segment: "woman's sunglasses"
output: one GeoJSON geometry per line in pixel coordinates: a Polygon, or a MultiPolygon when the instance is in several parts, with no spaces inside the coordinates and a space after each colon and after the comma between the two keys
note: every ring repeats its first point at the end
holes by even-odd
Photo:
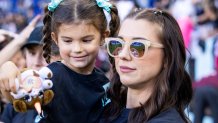
{"type": "MultiPolygon", "coordinates": [[[[133,40],[129,46],[129,50],[131,55],[136,58],[140,58],[145,55],[148,51],[149,47],[159,48],[163,48],[165,47],[161,44],[157,43],[153,43],[150,41],[143,39],[136,39],[138,40],[133,40]]],[[[107,50],[110,56],[114,57],[118,57],[119,54],[122,50],[125,44],[125,40],[124,42],[123,40],[119,38],[114,38],[110,37],[105,39],[107,48],[107,50]]]]}

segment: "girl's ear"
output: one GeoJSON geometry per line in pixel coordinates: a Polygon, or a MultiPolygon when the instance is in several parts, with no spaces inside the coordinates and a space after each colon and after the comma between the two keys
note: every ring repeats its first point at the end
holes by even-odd
{"type": "Polygon", "coordinates": [[[58,45],[57,42],[58,44],[57,39],[56,37],[57,37],[55,33],[53,32],[51,32],[51,36],[53,41],[54,41],[56,45],[58,45]]]}
{"type": "Polygon", "coordinates": [[[108,30],[104,32],[103,35],[103,40],[101,42],[100,46],[103,46],[105,42],[105,40],[104,39],[109,36],[110,32],[108,30]]]}
{"type": "Polygon", "coordinates": [[[108,30],[106,31],[105,31],[103,35],[104,37],[105,38],[109,36],[110,32],[108,30]]]}

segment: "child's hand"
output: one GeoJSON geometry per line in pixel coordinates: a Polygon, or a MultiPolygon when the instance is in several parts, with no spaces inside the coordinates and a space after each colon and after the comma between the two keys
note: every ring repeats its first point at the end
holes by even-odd
{"type": "Polygon", "coordinates": [[[9,92],[16,92],[15,78],[20,78],[20,72],[19,70],[13,62],[9,61],[5,63],[1,66],[0,73],[0,88],[3,95],[5,97],[11,101],[11,97],[9,92]]]}

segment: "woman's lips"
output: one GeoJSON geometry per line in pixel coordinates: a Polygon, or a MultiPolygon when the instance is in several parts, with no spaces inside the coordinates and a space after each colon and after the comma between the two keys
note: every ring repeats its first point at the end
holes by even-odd
{"type": "Polygon", "coordinates": [[[120,71],[124,73],[127,73],[135,71],[136,69],[125,66],[120,66],[120,71]]]}

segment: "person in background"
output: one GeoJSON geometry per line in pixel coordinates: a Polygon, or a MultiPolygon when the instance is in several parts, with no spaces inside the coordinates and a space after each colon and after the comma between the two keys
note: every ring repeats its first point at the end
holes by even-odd
{"type": "MultiPolygon", "coordinates": [[[[43,26],[37,26],[31,33],[27,41],[22,47],[23,52],[25,57],[26,63],[26,67],[29,68],[33,69],[38,70],[43,67],[47,65],[47,64],[42,54],[43,50],[43,46],[41,41],[43,37],[43,33],[42,32],[43,26]]],[[[6,123],[34,123],[35,117],[37,116],[37,112],[34,110],[29,110],[25,113],[20,113],[15,111],[12,104],[10,103],[8,103],[5,107],[5,109],[4,109],[0,120],[6,123]]],[[[8,69],[9,71],[12,69],[8,69]]]]}
{"type": "MultiPolygon", "coordinates": [[[[1,51],[1,50],[9,44],[14,38],[18,36],[17,34],[6,30],[0,29],[0,53],[1,51]]],[[[12,61],[13,61],[20,70],[24,68],[25,66],[25,59],[23,55],[22,51],[21,49],[17,51],[10,59],[12,61]]],[[[5,55],[7,55],[6,53],[5,55]]]]}
{"type": "Polygon", "coordinates": [[[217,123],[218,121],[218,84],[218,75],[217,70],[214,74],[203,78],[201,80],[194,82],[193,83],[194,96],[193,97],[193,103],[192,107],[194,115],[194,119],[193,123],[202,123],[204,116],[208,114],[207,110],[208,111],[210,112],[211,116],[213,119],[214,123],[217,123]]]}
{"type": "Polygon", "coordinates": [[[43,36],[43,31],[42,33],[43,27],[44,26],[39,26],[35,28],[29,37],[27,42],[22,47],[26,61],[26,64],[27,68],[38,70],[44,66],[48,65],[47,64],[42,54],[43,54],[43,44],[41,40],[42,40],[43,36]]]}
{"type": "MultiPolygon", "coordinates": [[[[30,34],[35,27],[39,21],[41,17],[42,16],[38,15],[29,23],[29,25],[25,27],[20,34],[17,34],[6,30],[0,29],[0,49],[0,66],[5,62],[9,60],[13,61],[17,66],[20,70],[26,67],[25,59],[21,50],[22,45],[26,43],[27,39],[30,35],[30,34]]],[[[3,112],[5,107],[7,107],[6,104],[10,101],[1,95],[1,115],[3,112]]],[[[3,75],[0,71],[0,78],[5,77],[4,74],[3,75]]],[[[9,72],[12,69],[8,69],[9,72]]],[[[0,122],[1,120],[3,118],[0,118],[0,122]]]]}
{"type": "MultiPolygon", "coordinates": [[[[13,37],[14,39],[6,46],[0,51],[0,66],[5,62],[11,59],[14,55],[15,53],[16,55],[17,51],[19,51],[21,47],[25,44],[27,40],[30,35],[30,34],[36,26],[38,22],[39,21],[41,16],[39,15],[37,15],[28,25],[27,27],[26,25],[26,28],[22,30],[22,32],[14,37],[13,37]]],[[[3,32],[7,35],[8,33],[10,37],[11,35],[11,34],[7,32],[3,32]]]]}

